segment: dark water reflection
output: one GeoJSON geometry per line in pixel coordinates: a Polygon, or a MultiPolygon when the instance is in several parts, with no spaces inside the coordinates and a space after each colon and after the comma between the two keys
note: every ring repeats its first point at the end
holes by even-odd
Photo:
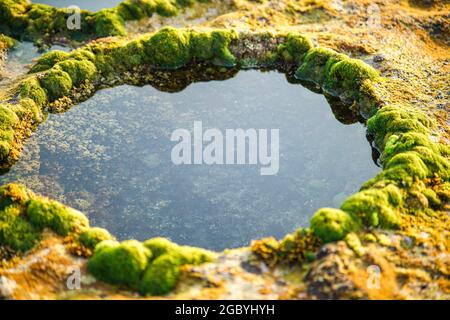
{"type": "Polygon", "coordinates": [[[1,178],[2,183],[19,180],[37,192],[49,196],[88,213],[93,225],[105,227],[121,239],[130,238],[144,239],[155,236],[166,236],[180,243],[217,249],[247,245],[251,239],[272,235],[278,237],[306,225],[314,210],[324,206],[339,206],[345,197],[358,190],[361,183],[374,176],[378,169],[371,160],[371,149],[365,137],[365,128],[360,123],[345,125],[336,120],[325,98],[300,86],[288,83],[284,75],[274,72],[242,71],[229,80],[193,84],[179,93],[161,92],[150,86],[141,87],[123,86],[100,91],[94,97],[63,114],[51,115],[27,143],[21,159],[10,172],[1,178]],[[277,176],[260,176],[259,166],[239,165],[193,165],[175,166],[170,159],[171,148],[176,144],[169,140],[173,129],[184,128],[191,130],[195,120],[202,120],[204,128],[234,129],[239,128],[280,129],[280,170],[277,176]]]}

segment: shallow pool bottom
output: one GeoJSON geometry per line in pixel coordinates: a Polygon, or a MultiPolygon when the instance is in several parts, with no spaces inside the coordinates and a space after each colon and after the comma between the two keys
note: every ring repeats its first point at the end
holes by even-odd
{"type": "Polygon", "coordinates": [[[335,119],[325,98],[298,85],[289,84],[284,75],[276,72],[242,71],[230,80],[196,83],[177,93],[161,92],[149,86],[141,87],[122,86],[98,92],[94,97],[63,114],[52,115],[28,141],[20,160],[9,173],[1,177],[1,183],[19,181],[36,192],[58,200],[88,214],[92,225],[104,227],[120,239],[135,238],[141,240],[157,236],[167,237],[176,242],[217,250],[246,245],[253,239],[269,236],[279,237],[309,224],[309,218],[318,208],[326,206],[338,207],[347,196],[357,191],[362,183],[375,175],[378,169],[371,160],[371,149],[365,137],[365,127],[359,123],[344,125],[335,119]],[[170,140],[172,132],[177,129],[192,130],[194,121],[202,121],[203,129],[216,128],[224,132],[228,129],[279,129],[280,140],[279,171],[276,176],[261,176],[259,165],[175,165],[171,159],[171,152],[176,143],[170,140]]]}

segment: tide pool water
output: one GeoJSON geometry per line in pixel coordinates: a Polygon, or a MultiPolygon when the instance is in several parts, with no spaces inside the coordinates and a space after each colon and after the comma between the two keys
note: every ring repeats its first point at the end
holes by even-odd
{"type": "Polygon", "coordinates": [[[16,181],[26,185],[34,191],[58,200],[88,214],[92,225],[106,228],[120,239],[135,238],[141,240],[157,236],[167,237],[179,243],[203,247],[216,250],[247,245],[251,240],[267,236],[281,237],[301,226],[308,226],[311,215],[318,209],[325,206],[338,207],[347,196],[357,191],[362,183],[375,175],[379,170],[372,160],[370,146],[365,137],[365,127],[359,123],[345,125],[336,120],[324,96],[312,92],[300,85],[288,83],[284,75],[276,72],[242,71],[230,80],[195,83],[178,93],[161,92],[151,86],[135,87],[125,85],[99,91],[90,99],[61,114],[51,114],[27,142],[20,159],[8,173],[0,177],[1,184],[16,181]],[[279,129],[279,170],[276,175],[262,176],[258,165],[175,165],[171,158],[171,152],[176,143],[170,139],[175,129],[192,130],[195,121],[201,121],[204,130],[215,128],[224,133],[226,129],[279,129]]]}

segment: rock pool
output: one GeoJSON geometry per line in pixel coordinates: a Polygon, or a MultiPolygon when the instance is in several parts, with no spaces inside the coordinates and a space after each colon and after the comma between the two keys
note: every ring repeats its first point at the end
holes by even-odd
{"type": "Polygon", "coordinates": [[[241,71],[234,78],[224,81],[201,82],[192,84],[182,91],[175,93],[162,92],[150,86],[136,87],[126,85],[99,91],[95,96],[62,114],[51,114],[28,141],[20,159],[10,171],[1,177],[1,184],[18,180],[36,192],[63,202],[88,214],[92,225],[104,227],[121,239],[135,238],[141,240],[156,236],[165,236],[177,242],[216,250],[247,245],[251,240],[267,236],[281,237],[299,227],[308,225],[310,216],[319,208],[329,206],[338,207],[347,196],[357,191],[362,183],[375,175],[379,168],[372,162],[370,145],[366,139],[364,126],[360,123],[344,124],[337,121],[324,96],[312,92],[298,84],[290,84],[283,74],[275,72],[241,71]],[[176,143],[169,140],[173,130],[181,128],[192,130],[194,121],[202,121],[204,128],[233,129],[279,129],[280,141],[279,173],[274,176],[260,176],[259,166],[245,165],[173,165],[170,152],[176,143]]]}

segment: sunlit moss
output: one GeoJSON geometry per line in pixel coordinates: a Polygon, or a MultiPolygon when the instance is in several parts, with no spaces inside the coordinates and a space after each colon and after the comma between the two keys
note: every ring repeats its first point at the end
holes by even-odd
{"type": "Polygon", "coordinates": [[[376,79],[379,75],[377,71],[359,59],[353,59],[347,58],[332,64],[326,77],[323,86],[326,91],[337,96],[343,94],[353,99],[359,99],[361,93],[360,88],[363,81],[376,79]]]}
{"type": "Polygon", "coordinates": [[[318,47],[309,50],[306,55],[304,61],[296,71],[295,76],[299,79],[314,82],[321,85],[323,84],[333,65],[338,62],[348,58],[344,54],[339,54],[333,50],[327,48],[318,47]]]}
{"type": "Polygon", "coordinates": [[[106,240],[112,240],[115,238],[105,229],[96,227],[92,227],[82,231],[79,235],[79,240],[81,244],[90,249],[94,249],[98,243],[99,243],[106,240]]]}
{"type": "Polygon", "coordinates": [[[44,199],[35,199],[37,200],[32,200],[28,203],[27,216],[30,222],[37,227],[42,228],[50,228],[58,234],[63,236],[68,234],[69,232],[73,232],[83,227],[87,227],[89,223],[85,215],[74,209],[65,206],[55,201],[44,199]]]}
{"type": "Polygon", "coordinates": [[[155,255],[155,260],[153,260],[145,272],[139,286],[139,292],[144,295],[161,295],[170,292],[175,286],[179,278],[180,272],[180,266],[188,264],[196,265],[211,261],[214,257],[214,253],[202,249],[185,246],[179,246],[163,238],[154,238],[143,243],[148,248],[150,248],[155,255]]]}
{"type": "MultiPolygon", "coordinates": [[[[138,0],[140,1],[128,0],[124,1],[115,7],[108,9],[104,9],[94,13],[85,10],[81,10],[81,31],[71,32],[67,29],[67,16],[68,12],[66,8],[57,8],[43,4],[34,3],[24,0],[0,0],[0,18],[7,34],[15,37],[19,37],[36,41],[41,41],[43,36],[48,38],[54,35],[63,35],[68,38],[80,39],[80,37],[91,38],[113,36],[125,36],[127,33],[125,26],[125,22],[129,20],[139,20],[150,16],[155,13],[165,16],[173,16],[178,14],[180,8],[192,5],[194,1],[178,0],[138,0]]],[[[207,0],[199,0],[203,3],[207,0]]]]}
{"type": "Polygon", "coordinates": [[[341,209],[346,212],[351,214],[353,220],[360,224],[363,224],[367,226],[387,228],[387,229],[396,228],[399,226],[399,214],[395,209],[401,205],[402,201],[402,196],[400,190],[392,184],[382,189],[370,189],[361,191],[351,196],[342,204],[341,209]]]}
{"type": "Polygon", "coordinates": [[[40,83],[44,89],[45,89],[50,100],[54,100],[62,97],[68,94],[72,88],[73,84],[70,75],[59,67],[55,67],[50,70],[40,79],[40,83]]]}
{"type": "Polygon", "coordinates": [[[154,34],[149,40],[144,43],[144,48],[148,58],[150,60],[151,64],[157,67],[171,69],[176,69],[188,63],[190,59],[189,40],[189,36],[183,32],[174,28],[166,27],[154,34]]]}
{"type": "Polygon", "coordinates": [[[58,66],[69,75],[74,85],[77,85],[87,80],[92,80],[96,74],[97,70],[94,64],[88,60],[81,60],[69,59],[58,63],[58,66]]]}
{"type": "Polygon", "coordinates": [[[0,140],[0,159],[5,159],[8,155],[11,149],[12,140],[11,138],[14,134],[14,126],[18,123],[19,119],[15,113],[9,108],[7,104],[0,104],[0,135],[3,139],[0,140]]]}
{"type": "Polygon", "coordinates": [[[285,42],[278,46],[278,53],[282,58],[285,61],[289,63],[299,63],[303,61],[306,54],[313,46],[312,41],[307,37],[300,34],[293,33],[289,33],[286,38],[285,42]]]}
{"type": "Polygon", "coordinates": [[[152,255],[150,250],[149,250],[139,242],[135,240],[129,240],[119,243],[107,240],[99,244],[96,248],[94,254],[88,261],[88,269],[96,278],[113,284],[124,285],[131,287],[136,287],[139,283],[142,274],[146,268],[152,255]]]}
{"type": "Polygon", "coordinates": [[[33,100],[34,102],[40,106],[44,106],[47,102],[47,95],[46,91],[42,88],[37,78],[33,77],[32,77],[22,82],[22,86],[20,92],[20,98],[25,99],[25,98],[29,98],[33,100]]]}
{"type": "Polygon", "coordinates": [[[66,59],[69,57],[69,54],[66,52],[58,50],[54,50],[47,53],[43,54],[33,66],[30,70],[30,74],[31,73],[39,72],[47,70],[51,68],[57,63],[66,59]]]}
{"type": "Polygon", "coordinates": [[[95,34],[100,37],[113,36],[122,36],[126,35],[125,23],[122,17],[115,11],[111,9],[103,9],[95,14],[95,34]]]}
{"type": "Polygon", "coordinates": [[[0,213],[0,243],[7,246],[16,251],[26,252],[26,251],[31,249],[37,242],[40,238],[40,233],[38,229],[22,217],[22,211],[20,205],[10,205],[2,210],[0,213]]]}
{"type": "Polygon", "coordinates": [[[311,219],[311,222],[310,226],[315,235],[316,235],[325,242],[337,241],[343,239],[347,233],[354,231],[357,227],[356,221],[347,213],[343,211],[338,209],[326,208],[322,208],[315,213],[311,219]]]}
{"type": "Polygon", "coordinates": [[[167,293],[174,288],[178,280],[180,273],[180,268],[182,265],[191,264],[195,265],[210,261],[214,258],[214,254],[206,250],[185,246],[180,246],[164,238],[154,238],[141,243],[134,240],[130,240],[119,243],[115,241],[107,240],[101,242],[96,245],[94,253],[88,263],[88,268],[91,273],[99,279],[109,283],[129,286],[136,289],[143,295],[159,295],[167,293]]]}

